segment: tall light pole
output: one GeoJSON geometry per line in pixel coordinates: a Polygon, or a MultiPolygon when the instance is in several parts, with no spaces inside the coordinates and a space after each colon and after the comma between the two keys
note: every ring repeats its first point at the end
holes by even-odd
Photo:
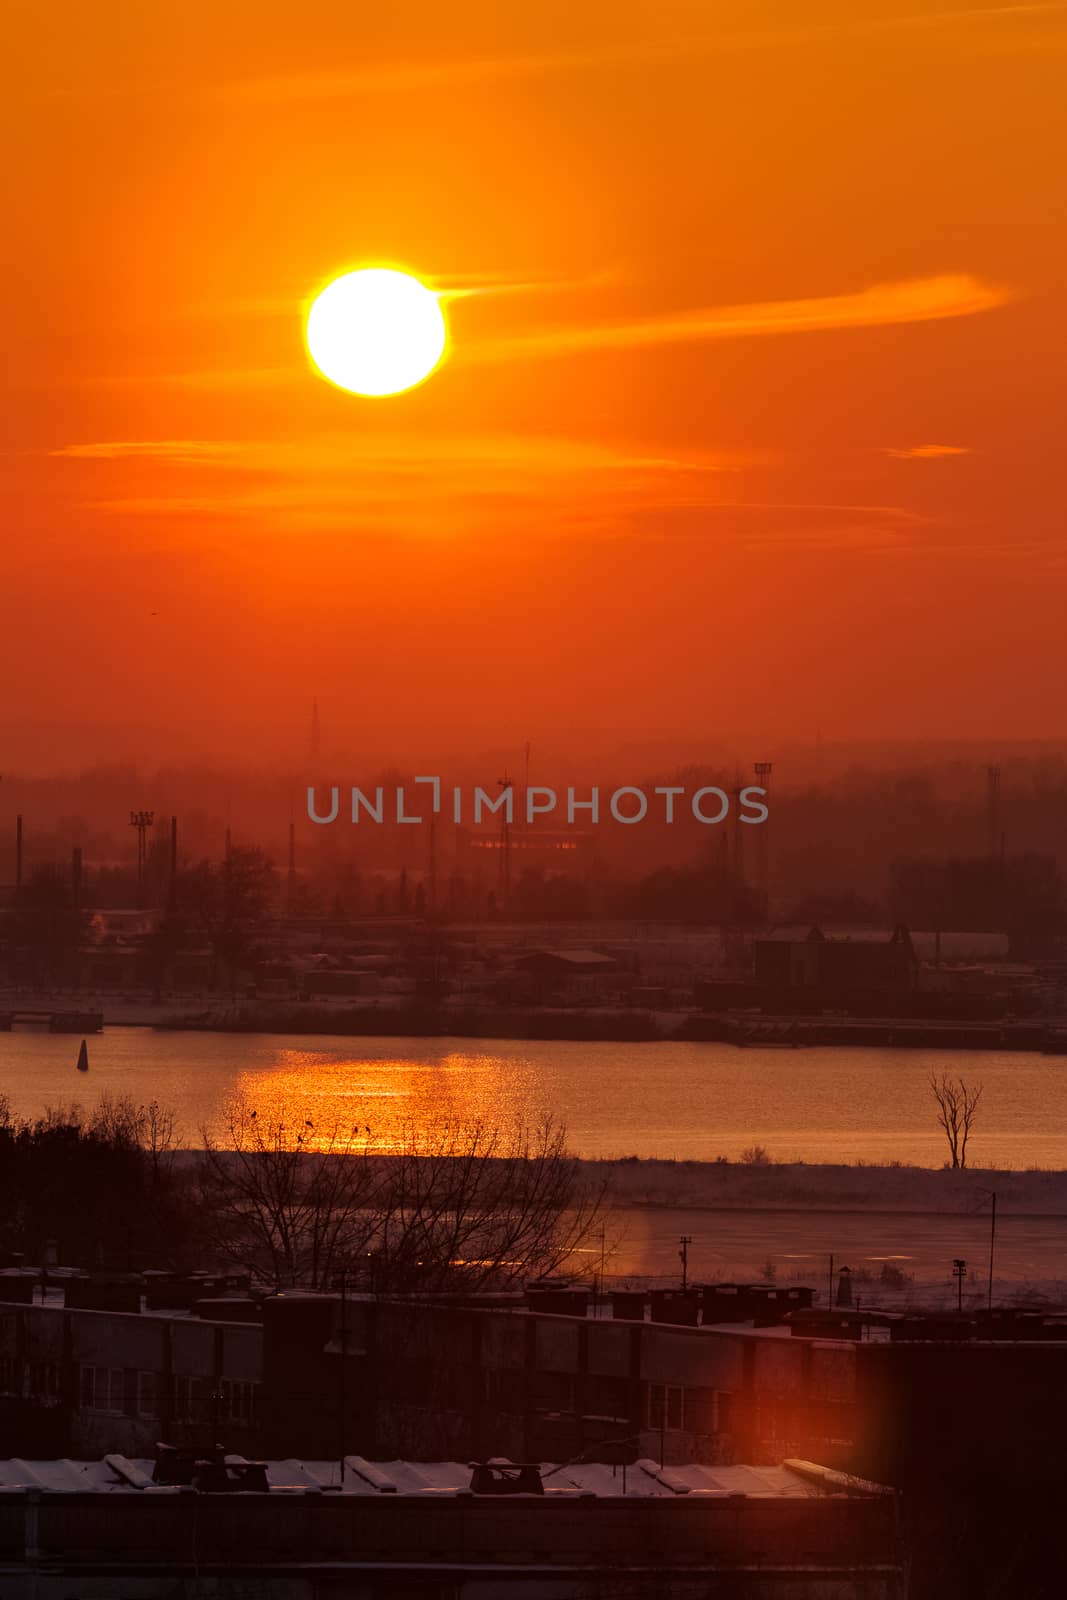
{"type": "Polygon", "coordinates": [[[137,830],[137,883],[139,894],[139,901],[143,896],[147,850],[147,833],[154,823],[154,811],[144,810],[131,810],[129,816],[130,826],[137,830]]]}
{"type": "Polygon", "coordinates": [[[991,1202],[991,1220],[989,1254],[987,1309],[991,1311],[992,1307],[995,1240],[996,1228],[997,1196],[995,1191],[987,1189],[980,1189],[979,1193],[989,1198],[991,1202]]]}

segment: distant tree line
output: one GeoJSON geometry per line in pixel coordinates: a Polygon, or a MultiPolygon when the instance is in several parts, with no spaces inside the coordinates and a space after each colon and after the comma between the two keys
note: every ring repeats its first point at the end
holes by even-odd
{"type": "Polygon", "coordinates": [[[890,867],[890,905],[893,919],[924,930],[1001,931],[1024,935],[1041,935],[1063,930],[1065,923],[1064,885],[1054,857],[1034,852],[1004,857],[912,857],[895,860],[890,867]]]}
{"type": "Polygon", "coordinates": [[[195,1229],[190,1228],[187,1187],[175,1160],[173,1116],[158,1105],[135,1106],[132,1101],[104,1096],[91,1114],[76,1106],[50,1110],[35,1120],[15,1118],[7,1101],[0,1099],[0,1250],[22,1254],[28,1264],[38,1265],[52,1255],[62,1264],[94,1268],[130,1268],[147,1261],[166,1266],[186,1263],[195,1247],[195,1229]]]}
{"type": "MultiPolygon", "coordinates": [[[[220,862],[204,860],[178,871],[172,895],[168,886],[163,895],[164,910],[152,934],[143,943],[139,953],[141,982],[158,989],[163,984],[168,964],[178,950],[203,947],[211,952],[213,988],[223,982],[233,984],[239,971],[253,958],[272,915],[278,910],[277,874],[269,857],[257,847],[233,847],[220,862]]],[[[79,977],[79,951],[95,936],[91,917],[84,905],[104,905],[111,909],[123,908],[100,898],[108,884],[87,878],[80,907],[75,905],[69,868],[47,863],[34,867],[0,926],[0,956],[11,977],[23,984],[62,987],[76,985],[79,977]]]]}

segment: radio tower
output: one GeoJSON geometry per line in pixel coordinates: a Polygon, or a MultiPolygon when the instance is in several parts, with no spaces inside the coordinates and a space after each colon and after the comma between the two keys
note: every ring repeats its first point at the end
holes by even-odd
{"type": "MultiPolygon", "coordinates": [[[[765,919],[769,922],[769,817],[759,824],[757,855],[758,887],[765,919]]],[[[768,761],[758,761],[753,764],[758,787],[765,791],[765,802],[769,802],[769,793],[772,770],[772,763],[768,761]]]]}
{"type": "MultiPolygon", "coordinates": [[[[507,802],[501,810],[501,841],[498,871],[498,906],[501,912],[510,900],[510,825],[508,819],[507,802]]],[[[512,781],[505,771],[504,777],[498,781],[498,785],[505,794],[511,793],[513,789],[512,781]]]]}
{"type": "Polygon", "coordinates": [[[1000,806],[1000,791],[1001,769],[999,765],[988,765],[987,770],[987,853],[990,861],[996,861],[1000,853],[1001,845],[1000,806]]]}

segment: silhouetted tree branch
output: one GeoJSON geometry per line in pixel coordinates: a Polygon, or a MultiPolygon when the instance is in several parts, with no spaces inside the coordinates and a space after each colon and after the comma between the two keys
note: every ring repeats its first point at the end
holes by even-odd
{"type": "Polygon", "coordinates": [[[938,1120],[947,1137],[952,1167],[959,1170],[966,1167],[967,1147],[972,1125],[983,1090],[983,1084],[968,1086],[962,1076],[954,1081],[944,1074],[939,1077],[932,1075],[930,1083],[938,1108],[938,1120]]]}

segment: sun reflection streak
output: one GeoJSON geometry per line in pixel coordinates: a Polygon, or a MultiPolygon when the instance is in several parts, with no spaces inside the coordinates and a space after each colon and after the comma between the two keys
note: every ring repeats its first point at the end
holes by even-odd
{"type": "Polygon", "coordinates": [[[289,1122],[309,1149],[327,1148],[336,1127],[358,1128],[368,1150],[380,1154],[395,1153],[429,1141],[444,1119],[502,1129],[536,1121],[546,1109],[536,1096],[536,1081],[527,1063],[503,1060],[488,1053],[452,1052],[440,1058],[370,1059],[356,1055],[340,1060],[312,1050],[282,1049],[271,1067],[246,1069],[238,1073],[233,1100],[234,1108],[276,1124],[289,1122]],[[305,1118],[314,1125],[305,1138],[305,1118]]]}

